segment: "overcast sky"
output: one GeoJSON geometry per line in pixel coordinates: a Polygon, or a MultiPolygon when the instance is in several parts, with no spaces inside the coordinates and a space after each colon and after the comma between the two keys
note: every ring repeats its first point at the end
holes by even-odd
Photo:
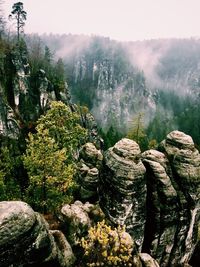
{"type": "MultiPolygon", "coordinates": [[[[60,33],[85,34],[90,35],[92,34],[104,36],[119,40],[138,40],[175,37],[179,38],[190,37],[200,37],[200,0],[23,0],[24,5],[24,9],[27,13],[27,20],[25,30],[28,33],[60,33]]],[[[8,0],[4,0],[4,11],[6,18],[11,11],[13,4],[19,1],[8,0]]]]}

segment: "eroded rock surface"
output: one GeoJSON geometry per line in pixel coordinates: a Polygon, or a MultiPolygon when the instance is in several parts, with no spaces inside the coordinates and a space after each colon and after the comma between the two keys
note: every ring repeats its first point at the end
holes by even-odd
{"type": "Polygon", "coordinates": [[[158,262],[149,255],[150,254],[144,253],[139,253],[139,256],[142,263],[142,266],[147,267],[159,267],[159,266],[158,262]]]}
{"type": "Polygon", "coordinates": [[[115,144],[115,146],[109,149],[105,154],[105,166],[104,166],[101,180],[100,199],[101,206],[106,215],[110,220],[114,224],[126,225],[126,228],[129,233],[134,236],[134,239],[140,251],[143,242],[145,219],[146,189],[145,172],[145,168],[142,161],[137,158],[141,151],[137,143],[131,140],[124,138],[115,144]]]}
{"type": "Polygon", "coordinates": [[[97,190],[99,183],[99,170],[101,169],[102,165],[103,156],[100,150],[99,150],[95,147],[93,143],[86,143],[82,148],[80,152],[80,160],[78,165],[79,175],[79,182],[81,186],[80,194],[82,199],[89,199],[96,196],[97,199],[97,190]]]}
{"type": "Polygon", "coordinates": [[[67,240],[62,236],[63,241],[58,242],[61,238],[54,239],[55,232],[53,235],[49,230],[48,225],[42,216],[32,210],[26,203],[18,201],[4,201],[0,203],[0,267],[6,267],[41,266],[44,264],[48,263],[53,266],[66,267],[71,266],[74,260],[74,255],[68,248],[68,253],[64,253],[59,244],[62,243],[67,247],[67,240]]]}
{"type": "Polygon", "coordinates": [[[200,213],[200,205],[199,201],[200,197],[200,155],[195,147],[191,137],[179,131],[172,131],[167,137],[159,146],[161,152],[154,150],[147,151],[142,154],[143,162],[147,170],[147,185],[148,189],[147,200],[147,218],[145,238],[143,249],[148,252],[157,259],[161,266],[175,266],[179,264],[187,264],[189,261],[195,248],[197,241],[198,224],[200,213]]]}
{"type": "Polygon", "coordinates": [[[113,224],[125,224],[127,230],[131,235],[137,244],[139,251],[142,245],[142,252],[149,253],[162,267],[177,266],[187,266],[198,242],[198,223],[200,219],[200,155],[193,142],[191,137],[179,131],[173,131],[167,135],[167,137],[159,146],[158,150],[149,150],[141,154],[138,145],[133,141],[126,139],[122,139],[105,153],[105,164],[101,178],[100,197],[102,209],[113,224]]]}
{"type": "Polygon", "coordinates": [[[103,220],[104,216],[104,215],[98,205],[94,205],[87,202],[84,205],[81,201],[77,201],[70,205],[68,204],[63,206],[61,210],[61,214],[59,216],[60,221],[64,224],[62,225],[67,227],[64,231],[66,230],[66,234],[69,241],[72,246],[77,245],[78,245],[82,237],[86,235],[89,229],[95,221],[103,220]]]}

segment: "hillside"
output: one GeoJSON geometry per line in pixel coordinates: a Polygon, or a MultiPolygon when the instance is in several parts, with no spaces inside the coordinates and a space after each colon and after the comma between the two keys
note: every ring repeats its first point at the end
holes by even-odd
{"type": "Polygon", "coordinates": [[[118,131],[126,134],[132,127],[131,123],[137,118],[138,114],[143,113],[143,121],[149,139],[156,139],[161,141],[168,132],[175,129],[181,130],[191,135],[194,139],[195,143],[199,144],[199,136],[200,132],[199,123],[199,98],[200,84],[199,80],[200,56],[200,40],[196,39],[179,39],[153,40],[136,42],[122,43],[105,38],[95,36],[91,37],[74,35],[50,35],[41,37],[54,52],[57,57],[62,56],[65,64],[68,85],[73,99],[77,103],[87,105],[91,110],[100,126],[106,133],[111,126],[118,131]]]}

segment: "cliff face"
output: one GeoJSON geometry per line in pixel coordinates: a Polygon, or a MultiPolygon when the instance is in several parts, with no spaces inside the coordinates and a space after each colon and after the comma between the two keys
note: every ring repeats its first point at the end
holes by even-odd
{"type": "Polygon", "coordinates": [[[100,126],[106,131],[111,126],[126,133],[130,128],[131,122],[138,113],[144,113],[145,121],[145,127],[153,121],[153,125],[149,131],[150,138],[155,138],[160,141],[171,131],[177,128],[186,133],[191,134],[196,143],[198,142],[199,128],[199,105],[200,79],[199,75],[200,61],[199,39],[184,39],[154,40],[135,42],[122,43],[110,40],[109,38],[66,35],[62,36],[43,36],[44,40],[48,43],[51,48],[57,52],[58,56],[62,55],[66,64],[67,80],[74,101],[86,105],[90,108],[97,119],[100,126]],[[159,130],[164,122],[167,129],[159,130]],[[196,126],[195,131],[191,130],[194,121],[196,126]],[[191,118],[188,123],[184,123],[186,118],[191,118]]]}
{"type": "MultiPolygon", "coordinates": [[[[21,48],[17,46],[9,50],[5,56],[1,71],[2,71],[2,79],[0,82],[0,135],[16,139],[21,135],[25,135],[30,131],[34,130],[35,121],[48,109],[50,101],[56,100],[61,101],[70,106],[71,112],[77,112],[80,116],[80,123],[83,127],[88,129],[88,137],[89,141],[93,141],[100,146],[101,142],[97,132],[97,124],[93,117],[87,108],[83,109],[76,105],[72,104],[68,86],[61,74],[56,73],[56,69],[51,70],[53,73],[46,73],[44,69],[38,67],[41,65],[32,61],[32,65],[36,64],[36,66],[31,66],[29,63],[29,54],[26,46],[21,48]]],[[[53,68],[49,62],[48,65],[49,69],[53,68]]]]}
{"type": "Polygon", "coordinates": [[[132,65],[127,53],[123,48],[121,44],[105,38],[97,38],[91,39],[85,49],[78,51],[75,55],[71,55],[70,59],[66,57],[66,64],[69,75],[68,81],[72,97],[76,101],[80,101],[80,103],[89,106],[97,121],[104,129],[108,129],[111,125],[123,132],[127,131],[127,126],[136,114],[140,112],[145,113],[146,119],[147,121],[151,119],[155,111],[155,103],[153,94],[146,84],[144,73],[132,65]]]}
{"type": "Polygon", "coordinates": [[[43,70],[38,70],[38,77],[36,77],[38,83],[36,88],[34,88],[30,85],[31,75],[30,67],[28,61],[28,53],[26,49],[21,51],[17,48],[9,51],[5,58],[4,71],[4,81],[1,83],[0,88],[1,100],[0,115],[1,135],[8,136],[14,138],[18,136],[21,129],[25,127],[30,127],[39,117],[44,110],[47,105],[48,99],[55,99],[55,94],[49,91],[49,85],[50,83],[47,79],[43,70]]]}
{"type": "Polygon", "coordinates": [[[117,225],[126,225],[127,229],[130,233],[134,233],[134,239],[140,251],[143,244],[145,219],[146,191],[145,168],[142,162],[138,157],[140,153],[140,149],[137,143],[131,140],[123,138],[115,146],[107,151],[105,155],[105,164],[103,168],[102,178],[100,188],[100,202],[106,215],[111,221],[113,223],[117,225]]]}
{"type": "Polygon", "coordinates": [[[148,150],[141,154],[139,149],[134,141],[123,139],[105,153],[105,164],[100,188],[101,204],[103,210],[113,224],[125,224],[139,248],[153,256],[159,262],[160,266],[175,266],[188,263],[193,253],[198,241],[198,225],[200,217],[200,182],[199,178],[200,168],[200,155],[194,145],[192,138],[179,131],[172,131],[160,145],[159,150],[148,150]]]}

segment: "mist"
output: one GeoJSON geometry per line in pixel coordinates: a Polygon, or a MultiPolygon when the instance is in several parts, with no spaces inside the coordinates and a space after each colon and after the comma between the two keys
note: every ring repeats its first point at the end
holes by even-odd
{"type": "Polygon", "coordinates": [[[163,82],[158,73],[158,69],[160,68],[161,62],[160,62],[162,58],[167,52],[170,47],[170,42],[166,40],[167,41],[157,41],[154,40],[150,41],[136,42],[129,43],[125,43],[124,47],[128,52],[131,61],[134,67],[135,65],[139,70],[143,71],[146,79],[147,85],[148,86],[152,88],[158,88],[163,86],[163,82]]]}
{"type": "MultiPolygon", "coordinates": [[[[56,58],[60,57],[63,58],[66,68],[67,81],[73,101],[82,105],[86,105],[93,114],[101,127],[106,131],[112,126],[121,131],[127,132],[130,127],[131,121],[140,113],[144,114],[144,124],[146,128],[153,119],[159,107],[159,112],[170,122],[172,126],[178,128],[178,124],[173,120],[173,108],[169,103],[166,108],[164,101],[167,101],[167,96],[164,96],[158,92],[174,92],[174,97],[179,96],[184,98],[188,95],[195,98],[199,91],[200,79],[200,39],[163,39],[132,42],[119,42],[103,37],[98,36],[70,35],[56,35],[44,36],[44,40],[55,53],[56,58]],[[163,103],[161,108],[160,101],[163,103]],[[166,100],[160,99],[164,97],[166,100]]],[[[162,119],[164,124],[165,118],[162,119]]]]}

